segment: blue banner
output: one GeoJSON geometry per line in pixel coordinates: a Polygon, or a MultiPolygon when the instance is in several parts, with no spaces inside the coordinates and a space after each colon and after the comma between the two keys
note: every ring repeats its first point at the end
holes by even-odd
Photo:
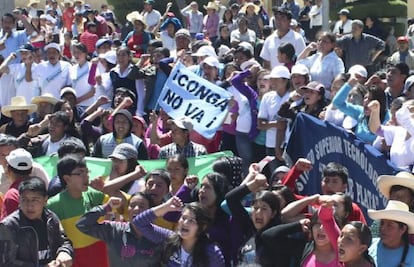
{"type": "Polygon", "coordinates": [[[349,172],[348,187],[348,193],[359,206],[364,213],[368,222],[370,220],[367,215],[367,209],[381,209],[385,207],[387,200],[378,190],[376,184],[377,177],[384,174],[393,175],[399,170],[381,153],[373,147],[356,138],[353,134],[331,124],[317,119],[306,114],[301,113],[297,116],[286,150],[287,161],[294,164],[298,158],[306,158],[311,161],[313,165],[313,169],[307,173],[302,174],[297,181],[297,187],[300,193],[304,195],[309,195],[321,192],[321,181],[323,168],[330,162],[337,162],[347,167],[349,172]]]}
{"type": "Polygon", "coordinates": [[[176,64],[165,84],[158,100],[159,105],[167,114],[173,118],[177,118],[183,116],[189,117],[192,121],[194,126],[194,130],[203,136],[209,139],[213,138],[216,132],[221,126],[226,116],[228,103],[231,96],[227,91],[197,75],[181,64],[176,64]]]}

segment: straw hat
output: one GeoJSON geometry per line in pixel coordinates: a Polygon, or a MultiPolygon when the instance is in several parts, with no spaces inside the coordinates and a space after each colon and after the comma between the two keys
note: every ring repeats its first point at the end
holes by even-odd
{"type": "Polygon", "coordinates": [[[209,9],[214,9],[216,12],[219,8],[219,6],[214,2],[208,2],[207,6],[204,5],[204,7],[206,10],[209,9]]]}
{"type": "Polygon", "coordinates": [[[126,18],[129,22],[134,23],[134,21],[138,20],[139,21],[143,24],[146,25],[146,24],[142,15],[137,11],[134,11],[126,15],[126,18]]]}
{"type": "Polygon", "coordinates": [[[40,2],[40,0],[30,0],[28,4],[27,3],[27,7],[31,7],[33,4],[39,4],[40,2]]]}
{"type": "Polygon", "coordinates": [[[408,172],[403,171],[398,173],[394,176],[390,175],[382,175],[378,177],[377,181],[377,185],[381,193],[387,198],[389,198],[390,190],[392,186],[397,185],[403,186],[408,188],[414,191],[414,175],[408,172]]]}
{"type": "Polygon", "coordinates": [[[8,117],[11,117],[11,111],[22,110],[28,110],[29,115],[37,110],[37,105],[33,104],[27,104],[26,101],[25,97],[21,96],[16,96],[11,99],[11,104],[9,105],[3,106],[1,110],[2,114],[3,114],[8,117]]]}
{"type": "Polygon", "coordinates": [[[36,96],[31,99],[31,103],[34,104],[38,105],[39,103],[46,102],[51,104],[54,105],[58,102],[58,98],[57,100],[53,95],[49,93],[46,93],[40,96],[36,96]]]}
{"type": "Polygon", "coordinates": [[[69,4],[69,5],[71,8],[74,4],[72,0],[63,0],[62,4],[61,2],[62,6],[65,6],[65,4],[69,4]]]}
{"type": "Polygon", "coordinates": [[[408,227],[408,232],[413,235],[414,231],[414,214],[409,211],[408,205],[400,201],[393,200],[389,200],[388,204],[384,210],[374,210],[368,209],[368,216],[374,220],[379,220],[383,219],[400,222],[405,223],[408,227]]]}
{"type": "Polygon", "coordinates": [[[246,15],[247,11],[247,8],[252,7],[254,8],[254,13],[257,14],[258,14],[259,10],[260,12],[260,7],[256,5],[252,2],[249,2],[247,3],[241,8],[240,13],[245,13],[246,15]]]}

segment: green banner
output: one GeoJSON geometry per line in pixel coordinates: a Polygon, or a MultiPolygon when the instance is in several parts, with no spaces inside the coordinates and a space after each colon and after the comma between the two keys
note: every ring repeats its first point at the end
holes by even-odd
{"type": "MultiPolygon", "coordinates": [[[[190,170],[189,169],[189,174],[197,175],[201,179],[207,174],[212,171],[212,165],[214,161],[218,158],[225,156],[231,156],[233,155],[231,151],[224,151],[197,157],[193,158],[188,158],[190,170]]],[[[111,160],[92,157],[86,157],[87,165],[90,172],[90,180],[100,176],[109,176],[111,169],[111,160]]],[[[56,165],[57,167],[58,157],[56,156],[44,156],[33,159],[38,163],[42,165],[48,174],[50,178],[56,176],[57,172],[56,165]]],[[[140,160],[139,163],[144,167],[147,172],[149,172],[154,169],[166,167],[166,160],[164,159],[162,160],[140,160]]]]}

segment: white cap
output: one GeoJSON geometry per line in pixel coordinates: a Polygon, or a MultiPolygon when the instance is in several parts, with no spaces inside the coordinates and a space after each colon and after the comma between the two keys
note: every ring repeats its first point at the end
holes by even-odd
{"type": "Polygon", "coordinates": [[[77,94],[75,90],[71,87],[66,87],[62,88],[60,92],[60,96],[62,97],[65,95],[63,94],[69,93],[73,94],[76,98],[77,96],[77,94]]]}
{"type": "Polygon", "coordinates": [[[8,164],[8,165],[17,170],[24,171],[30,170],[31,169],[33,164],[33,160],[32,156],[29,152],[22,148],[18,148],[16,149],[11,151],[9,155],[5,157],[8,164]]]}
{"type": "Polygon", "coordinates": [[[291,75],[288,68],[284,66],[277,66],[272,69],[270,74],[267,76],[270,78],[281,78],[290,79],[291,75]]]}
{"type": "Polygon", "coordinates": [[[250,51],[251,55],[254,56],[254,49],[252,45],[252,44],[249,43],[245,41],[244,41],[240,43],[236,46],[241,47],[249,51],[250,51]]]}
{"type": "Polygon", "coordinates": [[[209,45],[204,45],[198,49],[196,53],[192,54],[192,56],[200,57],[201,56],[208,56],[217,57],[217,55],[213,47],[209,45]]]}
{"type": "Polygon", "coordinates": [[[60,54],[61,52],[61,48],[59,44],[53,42],[51,43],[50,43],[44,47],[44,51],[46,51],[51,48],[55,49],[59,51],[60,54]]]}
{"type": "Polygon", "coordinates": [[[303,64],[296,64],[292,66],[291,71],[291,75],[295,74],[304,75],[309,75],[309,69],[303,64]]]}
{"type": "Polygon", "coordinates": [[[183,116],[176,119],[169,119],[167,122],[170,124],[174,123],[178,128],[185,130],[192,131],[193,129],[193,123],[192,123],[190,118],[186,116],[183,116]]]}
{"type": "Polygon", "coordinates": [[[410,88],[410,87],[414,85],[414,75],[412,75],[410,76],[406,79],[404,87],[404,91],[402,92],[406,93],[410,88]]]}
{"type": "Polygon", "coordinates": [[[231,49],[227,46],[222,44],[218,49],[218,57],[222,57],[227,54],[230,50],[231,49]]]}
{"type": "Polygon", "coordinates": [[[260,67],[260,63],[258,63],[255,59],[252,59],[248,60],[244,62],[241,64],[240,65],[241,70],[245,70],[250,67],[255,65],[259,65],[260,67]]]}
{"type": "Polygon", "coordinates": [[[203,60],[202,63],[202,64],[206,64],[210,66],[215,67],[219,70],[220,64],[217,58],[212,56],[209,56],[203,60]]]}
{"type": "Polygon", "coordinates": [[[367,71],[365,67],[361,65],[354,65],[348,70],[348,74],[356,74],[365,78],[369,77],[368,76],[368,75],[367,71]]]}
{"type": "Polygon", "coordinates": [[[105,59],[108,62],[115,65],[117,61],[117,58],[116,51],[110,50],[105,53],[101,54],[99,54],[99,58],[105,59]]]}

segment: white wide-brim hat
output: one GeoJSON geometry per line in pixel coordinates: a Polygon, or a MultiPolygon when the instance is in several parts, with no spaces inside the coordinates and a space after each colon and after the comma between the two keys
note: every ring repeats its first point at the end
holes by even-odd
{"type": "Polygon", "coordinates": [[[400,222],[405,223],[408,227],[408,232],[413,235],[414,231],[414,214],[409,211],[408,205],[400,201],[394,200],[389,200],[389,201],[385,209],[381,210],[374,210],[368,209],[368,216],[374,220],[379,220],[383,219],[400,222]]]}
{"type": "Polygon", "coordinates": [[[390,190],[392,186],[397,185],[406,187],[414,191],[414,175],[408,172],[403,171],[398,173],[394,176],[392,175],[382,175],[378,177],[377,181],[377,185],[379,190],[386,198],[390,198],[390,190]]]}

